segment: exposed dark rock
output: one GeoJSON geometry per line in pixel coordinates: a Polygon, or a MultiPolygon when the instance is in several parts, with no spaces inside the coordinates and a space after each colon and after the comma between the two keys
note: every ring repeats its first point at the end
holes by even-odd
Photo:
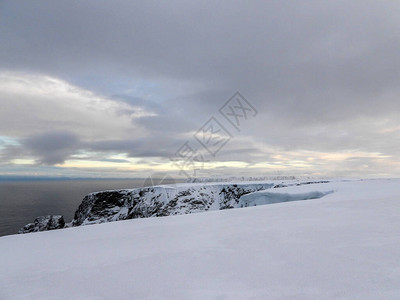
{"type": "Polygon", "coordinates": [[[288,185],[281,183],[282,184],[278,184],[273,187],[274,188],[281,188],[289,186],[288,185]]]}
{"type": "Polygon", "coordinates": [[[22,227],[18,233],[26,233],[44,231],[58,229],[64,228],[65,226],[65,222],[63,216],[59,215],[50,215],[46,216],[41,216],[36,218],[33,223],[26,224],[23,228],[22,227]]]}

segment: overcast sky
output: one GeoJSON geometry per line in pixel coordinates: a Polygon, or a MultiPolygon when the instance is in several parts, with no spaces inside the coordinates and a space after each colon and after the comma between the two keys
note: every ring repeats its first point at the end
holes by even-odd
{"type": "Polygon", "coordinates": [[[186,144],[206,161],[195,164],[198,174],[185,165],[192,175],[283,175],[300,174],[318,176],[400,176],[400,3],[396,1],[325,1],[119,1],[86,0],[72,1],[24,1],[0,0],[0,175],[107,177],[145,177],[155,172],[168,172],[173,176],[182,175],[182,165],[170,161],[186,144]],[[236,91],[240,91],[252,109],[242,111],[239,129],[218,111],[236,91]],[[230,137],[212,156],[193,135],[204,134],[211,118],[225,129],[214,133],[213,138],[230,137]]]}

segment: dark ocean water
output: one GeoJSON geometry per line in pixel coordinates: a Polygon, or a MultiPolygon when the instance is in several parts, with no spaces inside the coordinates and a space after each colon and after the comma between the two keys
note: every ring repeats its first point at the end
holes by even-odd
{"type": "Polygon", "coordinates": [[[0,181],[0,236],[12,234],[16,234],[20,228],[28,223],[33,222],[37,216],[52,214],[58,214],[63,215],[66,222],[69,222],[73,217],[75,211],[78,207],[85,195],[91,192],[113,189],[133,188],[142,187],[144,180],[140,179],[134,179],[132,180],[67,180],[37,181],[0,181]]]}

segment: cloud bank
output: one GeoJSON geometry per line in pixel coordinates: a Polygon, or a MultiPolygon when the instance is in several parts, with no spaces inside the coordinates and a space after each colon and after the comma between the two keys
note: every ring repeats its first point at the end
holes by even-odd
{"type": "Polygon", "coordinates": [[[5,1],[0,2],[0,37],[8,43],[0,43],[0,127],[2,164],[9,167],[22,159],[38,165],[80,165],[74,161],[95,160],[127,160],[124,171],[116,165],[106,165],[119,173],[134,169],[139,173],[168,168],[168,158],[212,116],[218,115],[218,110],[238,89],[260,113],[244,127],[208,166],[212,173],[274,172],[366,176],[393,176],[399,174],[400,124],[398,120],[400,89],[398,83],[400,79],[400,5],[393,1],[255,1],[190,2],[180,1],[161,2],[99,1],[64,2],[60,1],[5,1]]]}

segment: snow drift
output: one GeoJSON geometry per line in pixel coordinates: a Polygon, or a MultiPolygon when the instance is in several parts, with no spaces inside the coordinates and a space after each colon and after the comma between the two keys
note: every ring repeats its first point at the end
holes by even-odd
{"type": "Polygon", "coordinates": [[[288,193],[264,192],[257,192],[248,194],[241,196],[237,205],[235,206],[241,208],[251,206],[263,205],[277,203],[305,200],[315,199],[319,199],[328,194],[333,193],[333,191],[324,192],[316,191],[313,191],[305,193],[296,193],[292,194],[288,193]]]}

